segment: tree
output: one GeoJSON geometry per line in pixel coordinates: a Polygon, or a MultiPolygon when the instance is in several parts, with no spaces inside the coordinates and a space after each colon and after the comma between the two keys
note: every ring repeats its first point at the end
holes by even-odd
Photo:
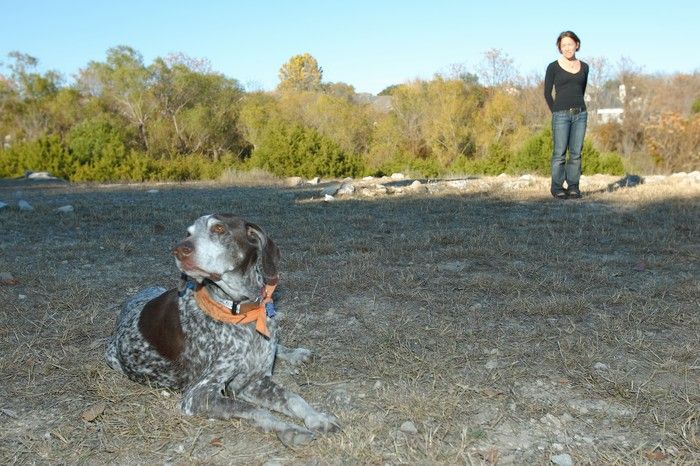
{"type": "Polygon", "coordinates": [[[286,91],[290,90],[297,91],[315,91],[320,89],[322,77],[322,69],[315,58],[308,53],[303,53],[305,54],[292,56],[279,70],[279,76],[280,82],[277,88],[281,91],[286,91]]]}
{"type": "Polygon", "coordinates": [[[118,46],[108,50],[106,63],[90,62],[86,69],[81,70],[78,81],[80,86],[86,91],[104,97],[111,106],[137,128],[142,146],[148,151],[149,145],[147,130],[147,124],[153,115],[155,105],[153,97],[150,93],[151,71],[144,65],[142,55],[132,48],[127,46],[118,46]]]}
{"type": "Polygon", "coordinates": [[[486,86],[492,87],[512,85],[516,76],[513,59],[506,53],[499,49],[490,49],[483,53],[484,57],[481,64],[478,69],[481,80],[486,86]]]}
{"type": "Polygon", "coordinates": [[[52,120],[47,106],[60,90],[61,77],[56,71],[49,71],[43,74],[38,73],[34,70],[38,64],[38,60],[32,56],[15,51],[7,55],[15,61],[8,66],[10,73],[10,80],[3,87],[0,97],[0,109],[2,113],[14,117],[15,134],[19,139],[34,140],[52,131],[52,120]]]}

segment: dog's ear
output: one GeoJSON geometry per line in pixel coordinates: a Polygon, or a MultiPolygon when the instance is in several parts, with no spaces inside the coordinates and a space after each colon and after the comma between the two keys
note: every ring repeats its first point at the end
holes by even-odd
{"type": "Polygon", "coordinates": [[[258,250],[258,259],[265,284],[272,285],[277,284],[279,271],[280,251],[272,240],[264,232],[261,228],[256,225],[251,223],[246,223],[246,229],[247,237],[250,242],[255,245],[258,250]]]}

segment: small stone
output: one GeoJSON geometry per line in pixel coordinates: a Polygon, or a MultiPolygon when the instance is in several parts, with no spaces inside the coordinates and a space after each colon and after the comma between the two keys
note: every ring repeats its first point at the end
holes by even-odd
{"type": "Polygon", "coordinates": [[[342,185],[338,183],[334,183],[325,187],[321,190],[321,194],[325,196],[329,195],[332,196],[336,194],[342,185]]]}
{"type": "Polygon", "coordinates": [[[25,200],[19,200],[18,202],[18,206],[20,211],[32,211],[35,209],[25,200]]]}
{"type": "Polygon", "coordinates": [[[565,453],[561,454],[555,455],[551,457],[551,462],[554,464],[561,466],[573,466],[573,461],[570,455],[565,453]]]}
{"type": "Polygon", "coordinates": [[[266,461],[265,461],[262,466],[283,466],[284,464],[281,460],[277,459],[271,459],[266,461]]]}
{"type": "Polygon", "coordinates": [[[159,193],[159,190],[157,189],[149,189],[151,190],[147,190],[146,193],[151,194],[155,194],[159,193]]]}
{"type": "Polygon", "coordinates": [[[16,411],[10,409],[2,408],[4,409],[0,409],[0,413],[1,413],[9,417],[14,419],[18,419],[19,417],[16,411]]]}
{"type": "Polygon", "coordinates": [[[56,179],[56,177],[52,176],[49,172],[45,171],[41,172],[29,172],[25,173],[25,177],[28,179],[56,179]]]}
{"type": "Polygon", "coordinates": [[[485,368],[489,370],[492,370],[498,368],[498,362],[497,358],[493,357],[494,358],[490,358],[485,365],[485,368]]]}
{"type": "Polygon", "coordinates": [[[383,386],[383,382],[380,380],[378,380],[374,383],[373,388],[376,390],[378,390],[382,388],[383,386]]]}
{"type": "Polygon", "coordinates": [[[563,451],[564,447],[562,444],[558,443],[553,443],[552,445],[552,449],[556,451],[563,451]]]}
{"type": "Polygon", "coordinates": [[[352,398],[348,392],[345,388],[337,388],[331,392],[328,396],[328,401],[332,404],[338,406],[350,406],[352,402],[352,398]]]}
{"type": "Polygon", "coordinates": [[[455,180],[447,182],[447,185],[454,188],[460,189],[464,189],[466,188],[468,184],[468,180],[455,180]]]}
{"type": "Polygon", "coordinates": [[[348,182],[343,182],[345,183],[342,183],[336,194],[339,195],[351,195],[355,192],[355,188],[352,183],[348,182]]]}
{"type": "Polygon", "coordinates": [[[320,179],[319,177],[315,177],[309,180],[308,179],[308,184],[314,185],[318,185],[320,183],[320,179]]]}
{"type": "Polygon", "coordinates": [[[596,362],[593,367],[596,370],[608,370],[609,368],[609,366],[601,362],[596,362]]]}
{"type": "Polygon", "coordinates": [[[405,178],[405,175],[402,173],[393,173],[390,177],[395,180],[401,180],[405,178]]]}
{"type": "Polygon", "coordinates": [[[18,297],[19,300],[23,300],[27,298],[27,295],[21,294],[19,294],[18,297]]]}
{"type": "Polygon", "coordinates": [[[573,416],[572,416],[567,412],[566,412],[560,416],[561,421],[565,423],[566,423],[570,422],[574,420],[573,416]]]}
{"type": "Polygon", "coordinates": [[[400,426],[400,431],[411,435],[419,433],[415,425],[412,421],[406,421],[400,426]]]}
{"type": "Polygon", "coordinates": [[[325,202],[329,202],[334,200],[335,199],[332,195],[326,194],[325,194],[323,199],[325,202]]]}
{"type": "Polygon", "coordinates": [[[66,206],[62,206],[56,209],[57,212],[63,213],[67,213],[74,212],[74,207],[71,205],[64,205],[66,206]]]}
{"type": "Polygon", "coordinates": [[[93,405],[86,409],[81,415],[82,419],[87,422],[92,422],[104,412],[106,408],[106,403],[101,402],[93,405]]]}
{"type": "Polygon", "coordinates": [[[0,272],[0,285],[17,285],[19,282],[11,273],[7,272],[0,272]]]}

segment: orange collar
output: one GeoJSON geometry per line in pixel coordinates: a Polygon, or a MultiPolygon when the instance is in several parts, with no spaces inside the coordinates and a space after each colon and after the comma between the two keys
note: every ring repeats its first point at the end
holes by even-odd
{"type": "Polygon", "coordinates": [[[265,304],[272,303],[272,293],[277,285],[265,285],[262,294],[262,298],[259,302],[238,304],[237,310],[232,310],[212,298],[205,287],[199,285],[194,292],[195,300],[197,304],[203,312],[215,320],[225,323],[236,324],[246,324],[256,322],[256,331],[268,338],[271,336],[266,324],[267,317],[265,304]]]}

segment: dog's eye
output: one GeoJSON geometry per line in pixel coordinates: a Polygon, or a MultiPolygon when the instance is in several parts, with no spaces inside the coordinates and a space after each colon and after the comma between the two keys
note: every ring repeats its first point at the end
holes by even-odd
{"type": "Polygon", "coordinates": [[[226,229],[223,224],[215,224],[210,228],[211,233],[218,234],[222,234],[226,232],[226,229]]]}

